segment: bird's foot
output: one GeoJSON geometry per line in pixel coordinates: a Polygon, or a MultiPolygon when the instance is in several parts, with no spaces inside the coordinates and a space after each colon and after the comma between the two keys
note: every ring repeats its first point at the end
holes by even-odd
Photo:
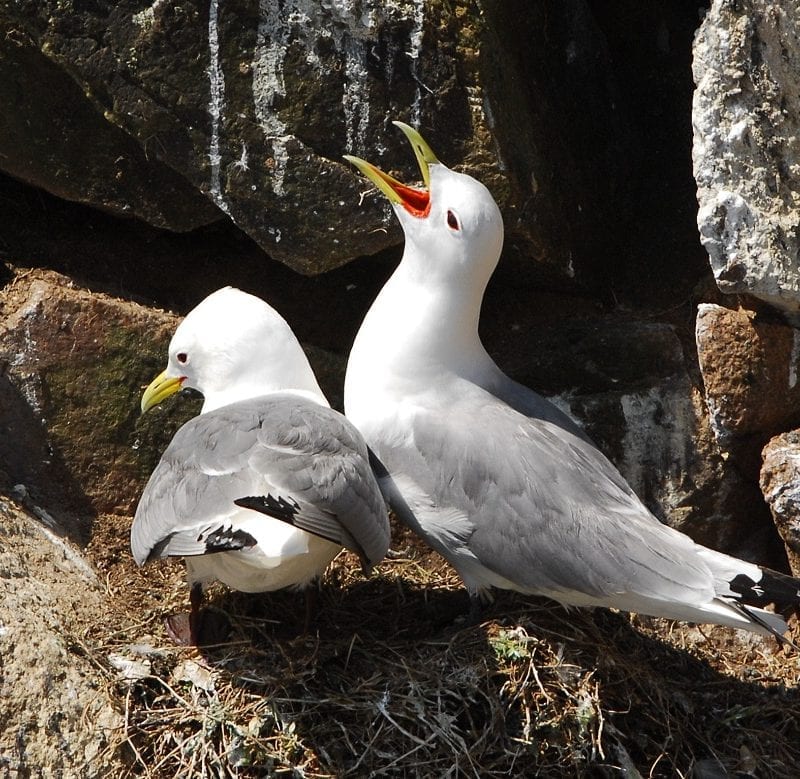
{"type": "Polygon", "coordinates": [[[460,614],[454,621],[455,624],[465,627],[473,627],[481,624],[483,613],[484,602],[481,596],[470,593],[469,598],[469,607],[466,613],[460,614]]]}
{"type": "Polygon", "coordinates": [[[201,583],[195,582],[191,587],[189,596],[191,611],[169,615],[165,620],[165,628],[172,641],[181,646],[206,646],[223,643],[227,638],[230,631],[230,623],[225,615],[215,611],[211,611],[201,608],[203,597],[203,591],[201,583]]]}
{"type": "Polygon", "coordinates": [[[167,633],[171,640],[176,644],[180,646],[192,646],[196,645],[196,641],[192,634],[191,620],[191,616],[190,612],[180,612],[166,616],[164,619],[164,626],[167,633]]]}
{"type": "Polygon", "coordinates": [[[164,619],[165,630],[173,642],[180,646],[209,646],[223,643],[227,640],[231,627],[230,623],[226,616],[218,611],[205,609],[199,609],[195,612],[180,612],[169,615],[164,619]]]}

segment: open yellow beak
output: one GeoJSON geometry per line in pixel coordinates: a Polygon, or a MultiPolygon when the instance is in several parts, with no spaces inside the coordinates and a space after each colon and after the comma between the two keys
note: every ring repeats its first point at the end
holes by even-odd
{"type": "Polygon", "coordinates": [[[351,155],[345,155],[344,158],[356,166],[363,175],[376,185],[392,204],[403,206],[412,216],[425,217],[430,209],[430,165],[440,163],[427,143],[416,129],[396,120],[393,124],[403,131],[412,146],[426,187],[421,189],[404,185],[396,179],[365,160],[351,155]]]}
{"type": "Polygon", "coordinates": [[[418,131],[409,125],[399,121],[393,121],[393,124],[401,130],[406,136],[411,145],[416,157],[426,188],[430,188],[430,174],[429,167],[433,164],[441,164],[427,143],[418,131]]]}
{"type": "Polygon", "coordinates": [[[141,399],[141,412],[144,413],[167,398],[180,390],[185,377],[168,377],[165,370],[156,377],[145,389],[141,399]]]}

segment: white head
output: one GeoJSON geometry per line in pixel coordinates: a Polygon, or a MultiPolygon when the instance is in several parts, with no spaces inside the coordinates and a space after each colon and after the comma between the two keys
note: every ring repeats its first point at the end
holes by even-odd
{"type": "Polygon", "coordinates": [[[192,388],[202,393],[205,399],[203,412],[241,400],[281,391],[298,392],[328,406],[303,349],[286,321],[270,306],[259,298],[231,287],[225,287],[211,294],[186,315],[170,341],[167,369],[144,391],[141,410],[146,410],[181,388],[192,388]]]}
{"type": "Polygon", "coordinates": [[[471,176],[450,170],[437,159],[426,142],[416,130],[400,122],[395,122],[412,144],[426,187],[422,189],[407,186],[360,158],[347,157],[385,194],[392,204],[405,233],[406,247],[403,260],[408,272],[423,279],[429,287],[439,282],[453,289],[478,291],[481,295],[498,262],[502,248],[504,232],[501,213],[488,189],[471,176]]]}
{"type": "Polygon", "coordinates": [[[487,188],[471,176],[454,172],[439,162],[430,166],[429,207],[425,215],[419,216],[399,202],[393,205],[404,231],[407,248],[403,260],[410,263],[409,272],[424,275],[428,284],[440,281],[449,286],[459,286],[483,291],[497,265],[503,245],[503,223],[499,209],[487,188]],[[424,258],[431,258],[423,264],[419,261],[424,258]]]}

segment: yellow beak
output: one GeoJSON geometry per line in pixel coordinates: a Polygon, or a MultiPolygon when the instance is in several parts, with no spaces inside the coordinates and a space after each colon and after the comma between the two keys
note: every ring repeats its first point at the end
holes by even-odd
{"type": "Polygon", "coordinates": [[[401,130],[406,136],[413,148],[426,188],[430,188],[430,176],[429,167],[433,164],[440,164],[430,147],[418,131],[409,125],[399,121],[393,121],[393,124],[401,130]]]}
{"type": "Polygon", "coordinates": [[[185,377],[168,377],[165,370],[156,377],[145,389],[141,399],[141,412],[144,413],[167,398],[180,390],[185,377]]]}
{"type": "Polygon", "coordinates": [[[344,159],[351,163],[384,194],[392,204],[405,205],[407,201],[412,199],[413,195],[418,190],[408,187],[370,163],[358,157],[351,155],[344,155],[344,159]]]}
{"type": "Polygon", "coordinates": [[[351,155],[345,155],[345,159],[349,161],[385,195],[392,204],[403,206],[408,212],[417,217],[423,217],[427,215],[430,205],[430,195],[428,190],[430,185],[430,165],[440,163],[418,131],[403,122],[393,122],[407,137],[413,148],[425,185],[424,189],[409,187],[365,160],[351,155]]]}

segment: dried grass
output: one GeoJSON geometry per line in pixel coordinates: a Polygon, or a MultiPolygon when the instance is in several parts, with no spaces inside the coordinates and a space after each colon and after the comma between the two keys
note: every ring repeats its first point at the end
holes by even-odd
{"type": "Polygon", "coordinates": [[[161,626],[165,614],[186,608],[186,588],[178,564],[155,564],[139,572],[125,551],[126,519],[105,518],[96,531],[93,554],[108,576],[109,611],[83,630],[81,643],[103,669],[126,717],[116,747],[127,753],[130,777],[352,777],[725,776],[794,777],[800,764],[799,657],[769,641],[720,628],[700,629],[602,611],[569,613],[549,603],[500,594],[479,626],[462,621],[467,602],[456,576],[437,557],[400,532],[398,544],[409,549],[365,581],[351,555],[340,555],[320,588],[316,626],[303,636],[304,598],[287,592],[253,597],[216,589],[208,596],[209,608],[223,610],[232,623],[228,642],[199,650],[171,646],[161,626]]]}

